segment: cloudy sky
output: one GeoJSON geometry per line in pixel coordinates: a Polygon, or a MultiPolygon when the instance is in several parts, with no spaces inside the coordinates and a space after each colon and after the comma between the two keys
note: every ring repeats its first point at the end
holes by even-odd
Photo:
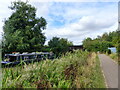
{"type": "MultiPolygon", "coordinates": [[[[86,38],[87,37],[95,38],[99,35],[101,35],[105,32],[109,32],[114,31],[118,28],[118,4],[117,0],[109,0],[110,2],[107,0],[103,2],[102,0],[96,0],[98,1],[92,0],[94,2],[89,2],[86,0],[86,2],[83,2],[82,0],[78,2],[78,1],[71,2],[70,0],[67,2],[63,2],[60,0],[59,1],[61,2],[55,2],[55,0],[52,0],[52,2],[48,2],[45,0],[46,2],[42,2],[39,0],[29,0],[29,3],[35,7],[37,8],[37,17],[41,17],[41,16],[45,18],[48,24],[47,25],[47,29],[42,32],[44,32],[46,37],[47,37],[47,40],[45,44],[53,37],[55,36],[65,38],[66,38],[74,43],[72,44],[78,45],[82,44],[82,40],[86,38]]],[[[12,11],[7,7],[11,5],[11,3],[10,2],[15,0],[1,0],[0,3],[0,33],[2,33],[3,33],[2,27],[4,24],[4,19],[6,19],[11,15],[12,11]]],[[[1,34],[0,34],[0,38],[1,38],[1,34]]]]}

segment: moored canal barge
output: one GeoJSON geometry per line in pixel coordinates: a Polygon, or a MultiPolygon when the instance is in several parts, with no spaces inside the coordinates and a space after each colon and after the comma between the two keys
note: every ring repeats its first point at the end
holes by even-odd
{"type": "Polygon", "coordinates": [[[10,54],[5,54],[4,60],[2,61],[1,62],[2,66],[9,66],[7,65],[12,66],[13,66],[18,64],[22,62],[29,63],[38,61],[48,59],[54,59],[54,54],[50,52],[40,52],[38,53],[35,52],[31,53],[26,53],[18,54],[20,53],[10,54]]]}

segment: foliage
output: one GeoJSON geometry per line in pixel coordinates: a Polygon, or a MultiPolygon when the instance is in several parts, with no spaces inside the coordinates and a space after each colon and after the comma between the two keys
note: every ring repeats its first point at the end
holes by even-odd
{"type": "Polygon", "coordinates": [[[49,46],[53,52],[54,53],[58,56],[59,55],[68,51],[68,47],[73,44],[71,43],[73,42],[70,42],[66,39],[63,38],[53,37],[48,43],[49,46]]]}
{"type": "Polygon", "coordinates": [[[119,61],[119,57],[117,53],[112,53],[108,55],[116,62],[120,65],[119,61]]]}
{"type": "Polygon", "coordinates": [[[27,65],[19,66],[18,66],[14,68],[5,68],[2,70],[3,76],[2,87],[5,88],[105,88],[104,78],[103,77],[101,72],[100,63],[95,53],[92,53],[84,51],[76,51],[72,53],[67,53],[66,55],[59,59],[42,61],[27,65]]]}
{"type": "Polygon", "coordinates": [[[45,41],[45,37],[43,33],[42,32],[46,27],[46,21],[43,17],[39,18],[36,17],[36,8],[32,6],[26,2],[26,3],[19,1],[17,2],[13,2],[11,6],[9,7],[13,12],[11,16],[6,20],[5,21],[3,29],[4,29],[3,42],[3,52],[8,53],[17,51],[18,52],[23,52],[40,51],[42,47],[43,46],[45,41]]]}
{"type": "Polygon", "coordinates": [[[109,46],[111,46],[111,43],[110,43],[106,41],[101,41],[101,42],[98,40],[94,40],[88,41],[84,40],[83,43],[84,48],[89,51],[98,52],[96,51],[105,52],[107,51],[109,46]]]}
{"type": "Polygon", "coordinates": [[[113,42],[117,49],[117,53],[120,54],[120,31],[116,31],[116,35],[113,39],[113,42]]]}
{"type": "Polygon", "coordinates": [[[117,48],[117,52],[119,52],[119,42],[120,40],[118,36],[119,36],[119,32],[118,31],[114,31],[109,33],[105,33],[101,36],[98,36],[98,37],[92,40],[90,37],[89,39],[89,37],[83,40],[83,47],[89,51],[94,51],[95,52],[99,51],[103,53],[108,52],[108,47],[116,47],[117,48]]]}
{"type": "Polygon", "coordinates": [[[111,54],[111,50],[109,48],[107,52],[108,55],[111,54]]]}
{"type": "Polygon", "coordinates": [[[51,48],[47,45],[44,45],[44,46],[41,51],[44,52],[51,52],[51,48]]]}

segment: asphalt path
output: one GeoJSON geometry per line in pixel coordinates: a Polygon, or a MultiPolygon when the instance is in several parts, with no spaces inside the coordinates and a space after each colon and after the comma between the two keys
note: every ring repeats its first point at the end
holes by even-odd
{"type": "Polygon", "coordinates": [[[101,67],[103,71],[103,75],[104,75],[107,88],[118,88],[118,64],[112,60],[112,59],[104,54],[100,54],[98,55],[101,63],[101,67]]]}

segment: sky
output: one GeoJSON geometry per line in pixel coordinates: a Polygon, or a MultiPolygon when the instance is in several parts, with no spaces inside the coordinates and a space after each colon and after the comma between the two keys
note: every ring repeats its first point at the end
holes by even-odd
{"type": "MultiPolygon", "coordinates": [[[[79,0],[75,1],[67,0],[67,2],[59,0],[58,1],[54,0],[48,2],[47,0],[44,0],[44,2],[40,0],[29,0],[29,4],[30,4],[38,9],[36,13],[37,17],[41,17],[41,16],[46,19],[47,23],[47,29],[42,32],[45,33],[46,38],[47,38],[45,43],[47,46],[48,41],[54,37],[56,36],[62,38],[66,38],[70,41],[72,41],[74,45],[81,45],[83,40],[88,37],[90,37],[93,39],[97,37],[99,35],[101,35],[106,32],[111,32],[117,30],[118,26],[118,4],[117,0],[109,0],[109,3],[108,0],[92,0],[92,2],[88,2],[87,0],[83,1],[84,0],[79,0]]],[[[11,5],[11,1],[15,1],[13,0],[1,0],[0,3],[0,39],[3,32],[3,30],[2,28],[4,24],[4,20],[9,18],[12,13],[12,11],[7,7],[11,5]]]]}

